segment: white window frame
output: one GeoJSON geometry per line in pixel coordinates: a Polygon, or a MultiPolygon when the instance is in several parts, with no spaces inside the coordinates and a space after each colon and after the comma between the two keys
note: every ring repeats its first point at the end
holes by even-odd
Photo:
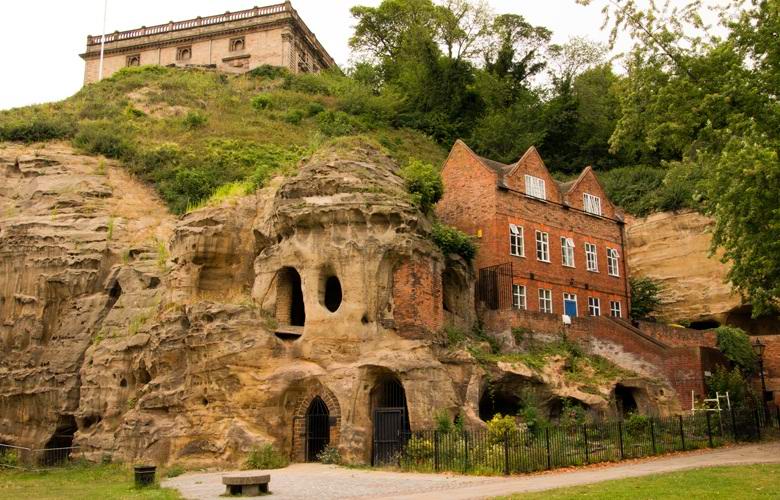
{"type": "Polygon", "coordinates": [[[552,314],[553,312],[552,294],[552,290],[550,289],[539,288],[538,290],[539,308],[540,312],[552,314]]]}
{"type": "Polygon", "coordinates": [[[563,314],[566,314],[566,300],[573,301],[575,304],[575,312],[574,317],[577,317],[579,313],[578,308],[578,304],[577,295],[572,293],[564,292],[563,295],[563,314]]]}
{"type": "Polygon", "coordinates": [[[600,197],[593,195],[589,193],[583,193],[583,207],[586,212],[596,215],[601,216],[602,214],[601,200],[600,197]]]}
{"type": "Polygon", "coordinates": [[[600,316],[600,299],[597,297],[588,297],[588,312],[589,316],[592,316],[596,317],[600,316]]]}
{"type": "Polygon", "coordinates": [[[610,301],[610,316],[618,318],[622,318],[622,305],[620,301],[610,301]]]}
{"type": "Polygon", "coordinates": [[[524,177],[525,183],[525,193],[530,196],[544,200],[546,200],[546,184],[544,179],[534,176],[527,174],[526,173],[524,177]]]}
{"type": "Polygon", "coordinates": [[[537,230],[536,231],[536,256],[538,261],[550,263],[549,233],[537,230]]]}
{"type": "Polygon", "coordinates": [[[512,287],[512,298],[513,308],[523,310],[527,310],[527,290],[525,285],[513,284],[512,287]]]}
{"type": "Polygon", "coordinates": [[[617,249],[607,247],[607,258],[608,274],[611,276],[620,277],[619,268],[619,254],[617,249]]]}
{"type": "Polygon", "coordinates": [[[593,272],[599,272],[598,266],[597,247],[595,244],[585,242],[585,246],[586,264],[586,270],[593,272]]]}
{"type": "Polygon", "coordinates": [[[515,224],[509,224],[510,234],[510,255],[514,256],[523,257],[525,256],[524,251],[524,232],[523,227],[515,224]]]}
{"type": "Polygon", "coordinates": [[[561,237],[561,244],[562,266],[575,268],[575,245],[573,239],[568,237],[561,237]]]}

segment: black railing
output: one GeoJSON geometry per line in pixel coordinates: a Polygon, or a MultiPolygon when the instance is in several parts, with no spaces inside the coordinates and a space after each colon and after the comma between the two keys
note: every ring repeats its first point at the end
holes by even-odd
{"type": "Polygon", "coordinates": [[[402,469],[433,472],[446,471],[465,473],[499,474],[522,473],[595,463],[625,460],[673,452],[720,446],[727,442],[756,441],[769,432],[780,435],[780,410],[776,410],[767,418],[763,411],[753,408],[743,408],[719,413],[709,412],[692,415],[664,417],[636,417],[623,421],[607,421],[561,426],[551,425],[534,428],[499,431],[488,429],[443,432],[431,430],[410,432],[406,437],[405,444],[396,462],[402,469]]]}
{"type": "Polygon", "coordinates": [[[511,263],[507,263],[479,269],[477,288],[477,299],[486,307],[493,310],[506,309],[512,307],[512,287],[513,273],[511,263]]]}

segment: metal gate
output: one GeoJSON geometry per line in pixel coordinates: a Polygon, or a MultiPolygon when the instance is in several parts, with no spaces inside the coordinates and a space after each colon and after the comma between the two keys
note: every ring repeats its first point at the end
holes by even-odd
{"type": "Polygon", "coordinates": [[[404,446],[406,438],[406,427],[405,423],[407,418],[405,408],[379,408],[374,410],[373,419],[373,465],[384,465],[397,463],[398,457],[404,446]]]}
{"type": "Polygon", "coordinates": [[[488,309],[497,310],[510,308],[512,305],[512,288],[513,272],[511,263],[506,263],[485,268],[479,269],[478,281],[476,290],[478,301],[484,304],[488,309]]]}
{"type": "Polygon", "coordinates": [[[329,411],[327,406],[321,398],[317,396],[312,401],[306,413],[306,428],[305,461],[310,462],[318,460],[318,456],[325,448],[329,444],[330,434],[330,424],[329,411]]]}

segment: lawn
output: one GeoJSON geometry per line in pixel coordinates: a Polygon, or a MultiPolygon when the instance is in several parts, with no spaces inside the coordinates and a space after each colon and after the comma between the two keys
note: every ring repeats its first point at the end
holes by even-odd
{"type": "Polygon", "coordinates": [[[133,473],[128,467],[117,465],[85,465],[40,472],[0,470],[0,498],[5,499],[65,500],[69,499],[88,500],[127,499],[142,499],[165,500],[182,498],[175,490],[154,486],[136,490],[133,483],[133,473]]]}
{"type": "Polygon", "coordinates": [[[602,499],[607,498],[611,500],[680,499],[690,500],[701,499],[780,499],[780,464],[761,465],[726,467],[715,467],[604,482],[590,485],[544,491],[536,493],[520,494],[502,498],[514,500],[528,500],[543,499],[547,500],[566,499],[602,499]]]}

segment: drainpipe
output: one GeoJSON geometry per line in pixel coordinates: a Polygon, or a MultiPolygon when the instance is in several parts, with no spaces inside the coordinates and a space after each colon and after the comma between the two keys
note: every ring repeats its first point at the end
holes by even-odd
{"type": "Polygon", "coordinates": [[[623,221],[618,221],[618,223],[620,230],[621,248],[623,255],[624,288],[627,301],[626,307],[627,313],[626,319],[630,322],[631,314],[631,301],[630,292],[628,271],[627,266],[627,257],[624,234],[625,224],[623,221]]]}

